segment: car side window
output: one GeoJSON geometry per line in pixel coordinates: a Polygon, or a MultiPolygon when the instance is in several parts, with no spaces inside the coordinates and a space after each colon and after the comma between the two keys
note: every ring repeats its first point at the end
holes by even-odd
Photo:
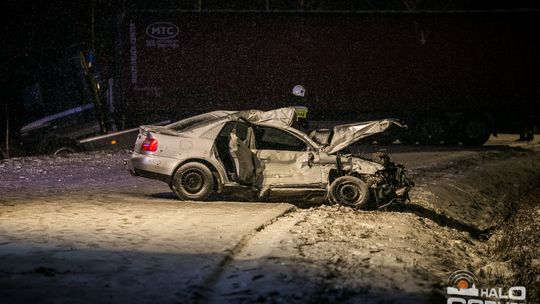
{"type": "Polygon", "coordinates": [[[260,150],[272,150],[295,151],[307,151],[307,144],[296,137],[284,131],[277,129],[269,127],[256,127],[255,134],[256,148],[260,150]]]}
{"type": "Polygon", "coordinates": [[[245,141],[248,135],[248,126],[242,123],[236,122],[228,122],[223,128],[220,133],[218,137],[226,138],[228,139],[233,129],[236,129],[236,135],[243,141],[245,141]]]}

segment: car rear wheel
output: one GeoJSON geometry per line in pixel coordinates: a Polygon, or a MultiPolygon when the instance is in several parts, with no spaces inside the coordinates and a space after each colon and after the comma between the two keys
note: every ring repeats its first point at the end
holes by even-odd
{"type": "Polygon", "coordinates": [[[357,208],[362,208],[366,206],[369,199],[369,190],[365,182],[356,177],[350,176],[344,176],[338,178],[334,180],[330,187],[329,192],[329,198],[331,202],[345,205],[357,208]]]}
{"type": "Polygon", "coordinates": [[[183,200],[204,200],[208,198],[212,191],[214,184],[212,173],[208,167],[201,163],[192,162],[182,165],[175,173],[171,185],[172,189],[179,198],[183,200]]]}

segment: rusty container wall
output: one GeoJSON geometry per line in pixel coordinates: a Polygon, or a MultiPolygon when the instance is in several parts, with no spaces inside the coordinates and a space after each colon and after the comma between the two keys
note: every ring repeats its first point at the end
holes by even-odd
{"type": "Polygon", "coordinates": [[[312,119],[355,120],[360,117],[390,116],[399,117],[438,112],[469,111],[503,112],[526,108],[537,92],[539,84],[539,38],[538,14],[280,14],[248,13],[199,13],[138,11],[127,13],[121,22],[122,76],[123,98],[135,124],[163,118],[182,118],[193,114],[217,109],[234,110],[253,108],[267,109],[299,103],[289,96],[293,85],[302,84],[309,90],[304,103],[312,109],[312,119]]]}

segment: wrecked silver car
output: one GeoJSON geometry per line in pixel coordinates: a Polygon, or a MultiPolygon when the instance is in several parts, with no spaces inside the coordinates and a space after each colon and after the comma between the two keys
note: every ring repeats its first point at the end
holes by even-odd
{"type": "Polygon", "coordinates": [[[126,164],[133,175],[165,181],[181,200],[205,200],[214,195],[229,193],[255,200],[294,200],[325,201],[361,208],[384,206],[394,202],[404,202],[408,197],[408,191],[412,184],[406,176],[403,166],[394,164],[385,153],[375,153],[371,159],[341,152],[351,144],[365,137],[382,132],[394,125],[400,125],[397,121],[389,119],[336,126],[332,130],[312,131],[309,135],[295,128],[298,118],[294,106],[265,112],[257,110],[239,111],[216,111],[192,117],[164,126],[141,126],[131,158],[126,164]]]}

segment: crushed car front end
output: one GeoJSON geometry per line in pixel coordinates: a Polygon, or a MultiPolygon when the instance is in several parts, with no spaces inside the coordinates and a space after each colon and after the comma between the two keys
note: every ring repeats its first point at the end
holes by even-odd
{"type": "Polygon", "coordinates": [[[372,209],[383,208],[395,203],[406,203],[409,199],[408,192],[415,185],[407,176],[406,170],[403,165],[392,162],[386,153],[375,152],[370,159],[356,154],[342,154],[330,155],[330,157],[335,157],[332,166],[336,169],[330,171],[328,185],[329,189],[328,201],[331,203],[336,203],[348,205],[352,207],[363,209],[372,209]],[[368,192],[368,199],[364,200],[358,200],[353,203],[348,203],[346,199],[338,199],[340,191],[345,191],[338,188],[336,190],[336,181],[344,177],[353,177],[361,181],[365,186],[364,191],[368,192]]]}
{"type": "Polygon", "coordinates": [[[379,152],[375,152],[372,157],[372,161],[380,164],[385,168],[378,171],[374,174],[375,180],[373,189],[374,207],[379,208],[383,208],[393,203],[403,203],[409,201],[409,190],[415,185],[409,178],[403,165],[392,162],[387,154],[379,152]]]}

